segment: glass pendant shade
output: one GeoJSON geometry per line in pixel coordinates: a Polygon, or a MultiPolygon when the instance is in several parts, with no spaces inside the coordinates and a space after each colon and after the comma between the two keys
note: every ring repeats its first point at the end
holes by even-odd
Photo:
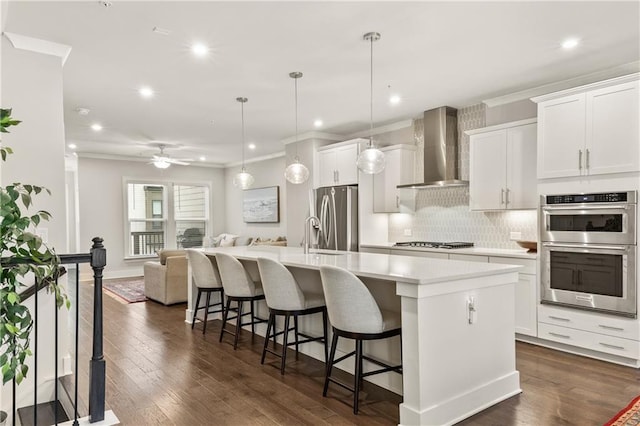
{"type": "Polygon", "coordinates": [[[244,97],[239,97],[235,100],[241,103],[242,130],[242,168],[240,172],[234,176],[233,181],[233,185],[241,189],[248,189],[252,185],[254,181],[254,177],[250,173],[246,172],[244,164],[244,148],[245,144],[244,125],[244,104],[249,100],[244,97]]]}
{"type": "Polygon", "coordinates": [[[379,173],[383,171],[386,165],[385,156],[383,152],[372,145],[370,145],[367,149],[363,150],[359,155],[356,163],[359,170],[367,174],[375,174],[379,173]]]}
{"type": "Polygon", "coordinates": [[[297,80],[303,76],[303,72],[289,72],[289,77],[294,79],[295,97],[295,123],[296,149],[295,147],[296,154],[294,162],[286,167],[284,175],[287,181],[293,184],[300,184],[306,182],[309,177],[309,169],[303,164],[300,161],[297,154],[298,132],[298,101],[297,80]]]}
{"type": "Polygon", "coordinates": [[[309,171],[307,167],[303,164],[296,158],[293,163],[286,167],[285,172],[285,177],[288,182],[295,184],[300,184],[305,182],[309,177],[309,171]]]}
{"type": "Polygon", "coordinates": [[[359,154],[356,163],[359,170],[367,174],[376,174],[382,172],[385,167],[385,154],[374,147],[372,138],[373,132],[373,43],[381,38],[380,34],[376,32],[369,32],[364,35],[363,39],[370,42],[371,55],[370,70],[370,138],[368,147],[359,154]]]}
{"type": "Polygon", "coordinates": [[[242,168],[242,171],[234,176],[233,185],[241,189],[248,189],[254,182],[254,177],[250,173],[246,172],[244,168],[242,168]]]}

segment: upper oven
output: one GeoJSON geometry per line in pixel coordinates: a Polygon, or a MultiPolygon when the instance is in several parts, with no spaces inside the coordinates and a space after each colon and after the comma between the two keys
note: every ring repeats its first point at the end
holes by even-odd
{"type": "Polygon", "coordinates": [[[541,241],[554,242],[569,242],[589,244],[636,244],[636,219],[637,193],[633,191],[624,192],[589,194],[555,195],[541,196],[541,205],[540,236],[541,241]]]}

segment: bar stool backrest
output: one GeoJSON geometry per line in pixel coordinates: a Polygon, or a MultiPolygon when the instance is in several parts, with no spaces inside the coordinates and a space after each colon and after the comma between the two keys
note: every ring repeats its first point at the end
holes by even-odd
{"type": "Polygon", "coordinates": [[[187,258],[191,266],[193,282],[198,288],[218,288],[222,287],[222,283],[218,269],[213,260],[199,250],[190,249],[186,249],[187,258]]]}
{"type": "Polygon", "coordinates": [[[344,269],[332,266],[320,266],[320,272],[329,318],[331,325],[339,330],[356,333],[380,333],[384,331],[383,318],[379,307],[368,289],[360,279],[350,272],[344,269]]]}
{"type": "Polygon", "coordinates": [[[265,295],[267,306],[273,309],[294,311],[305,309],[305,296],[291,272],[281,263],[268,258],[258,257],[257,261],[263,288],[265,295]]]}
{"type": "Polygon", "coordinates": [[[234,297],[251,297],[256,295],[256,287],[254,282],[249,274],[244,267],[241,262],[234,257],[224,253],[216,253],[215,255],[225,294],[234,297]]]}

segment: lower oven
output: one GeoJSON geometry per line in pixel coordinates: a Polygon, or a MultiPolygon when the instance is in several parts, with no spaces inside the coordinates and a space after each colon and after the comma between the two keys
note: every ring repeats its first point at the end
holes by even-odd
{"type": "Polygon", "coordinates": [[[544,242],[540,251],[542,296],[540,302],[605,312],[630,317],[637,317],[636,260],[636,245],[575,244],[551,242],[544,242]]]}
{"type": "Polygon", "coordinates": [[[541,271],[541,302],[599,311],[632,317],[637,317],[636,251],[637,235],[637,191],[604,193],[548,195],[541,197],[540,239],[541,243],[540,257],[541,271]]]}

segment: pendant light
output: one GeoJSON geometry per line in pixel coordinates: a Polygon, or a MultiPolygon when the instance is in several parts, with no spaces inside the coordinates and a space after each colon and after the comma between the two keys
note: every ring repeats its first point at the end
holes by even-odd
{"type": "Polygon", "coordinates": [[[370,42],[371,59],[370,66],[370,132],[369,143],[366,149],[361,152],[357,159],[357,166],[360,171],[369,174],[376,174],[381,172],[385,167],[385,154],[374,146],[373,141],[373,42],[379,40],[381,36],[380,33],[374,32],[371,32],[364,34],[363,39],[370,42]]]}
{"type": "Polygon", "coordinates": [[[303,72],[292,72],[288,75],[294,79],[295,93],[295,145],[296,143],[294,162],[285,168],[285,176],[286,180],[293,184],[300,184],[305,182],[309,177],[309,171],[307,167],[299,161],[297,143],[298,145],[298,101],[297,80],[303,76],[303,72]]]}
{"type": "Polygon", "coordinates": [[[234,186],[243,189],[247,189],[252,185],[254,181],[254,177],[250,173],[246,172],[245,168],[244,159],[245,139],[244,126],[244,104],[249,100],[244,97],[239,97],[235,100],[241,103],[242,129],[242,165],[241,172],[235,175],[233,182],[234,186]]]}

